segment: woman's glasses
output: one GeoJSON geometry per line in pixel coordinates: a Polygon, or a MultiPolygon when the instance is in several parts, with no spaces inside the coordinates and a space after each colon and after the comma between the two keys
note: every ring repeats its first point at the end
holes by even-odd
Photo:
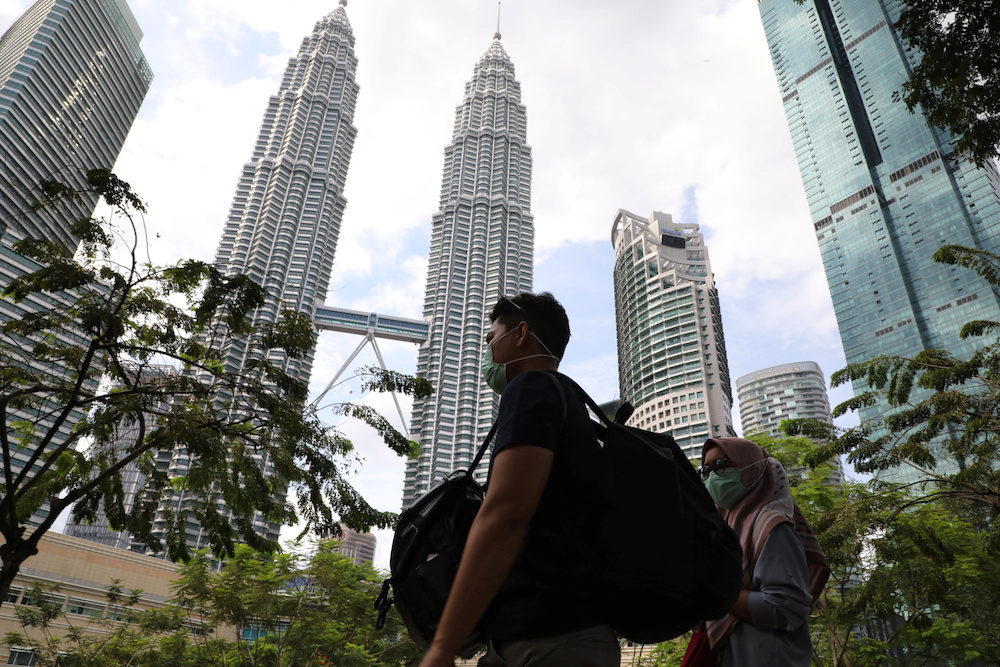
{"type": "Polygon", "coordinates": [[[725,471],[732,463],[728,458],[721,458],[702,466],[699,471],[702,479],[706,481],[712,472],[719,474],[725,471]]]}

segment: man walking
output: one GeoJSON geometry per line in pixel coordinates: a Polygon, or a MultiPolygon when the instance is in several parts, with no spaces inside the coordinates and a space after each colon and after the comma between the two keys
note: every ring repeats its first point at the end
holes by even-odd
{"type": "Polygon", "coordinates": [[[557,369],[571,334],[565,311],[552,295],[523,293],[502,299],[493,307],[482,374],[491,388],[502,396],[485,500],[471,528],[458,572],[432,646],[420,667],[452,666],[457,649],[479,624],[489,641],[489,651],[480,661],[480,667],[589,667],[619,667],[620,651],[616,634],[604,621],[589,582],[593,578],[587,566],[585,526],[593,505],[599,445],[583,402],[572,388],[562,386],[557,369]]]}

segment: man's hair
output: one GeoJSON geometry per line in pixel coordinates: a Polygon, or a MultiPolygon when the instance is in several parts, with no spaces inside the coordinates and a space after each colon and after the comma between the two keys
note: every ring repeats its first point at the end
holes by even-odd
{"type": "Polygon", "coordinates": [[[562,305],[548,292],[537,294],[523,292],[514,296],[501,298],[490,312],[490,322],[499,320],[510,330],[522,321],[526,321],[530,329],[551,353],[561,360],[563,356],[571,334],[567,315],[562,305]]]}

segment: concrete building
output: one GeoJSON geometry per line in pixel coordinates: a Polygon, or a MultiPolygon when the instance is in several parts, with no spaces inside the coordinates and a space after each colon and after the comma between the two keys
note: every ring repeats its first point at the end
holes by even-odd
{"type": "MultiPolygon", "coordinates": [[[[133,608],[137,611],[166,608],[171,594],[170,583],[177,577],[178,565],[162,560],[56,533],[48,533],[39,540],[39,553],[29,559],[21,569],[0,609],[0,637],[12,632],[41,639],[43,634],[38,628],[24,630],[17,618],[16,606],[32,604],[29,593],[35,582],[46,586],[59,585],[59,590],[48,595],[49,601],[57,603],[76,628],[88,634],[101,634],[106,632],[99,621],[124,618],[125,609],[108,603],[105,593],[114,580],[119,580],[123,590],[142,590],[139,601],[133,608]]],[[[0,664],[23,665],[35,664],[30,649],[16,646],[10,648],[0,643],[0,664]]],[[[54,636],[64,636],[73,630],[63,617],[52,621],[51,631],[54,636]]],[[[198,615],[193,613],[188,629],[194,633],[203,632],[198,615]]],[[[220,626],[217,630],[228,641],[236,640],[236,630],[220,626]]]]}
{"type": "MultiPolygon", "coordinates": [[[[430,325],[430,338],[419,351],[417,374],[429,378],[436,391],[431,397],[414,402],[411,436],[423,447],[420,457],[407,463],[402,506],[406,507],[428,490],[436,480],[469,463],[495,418],[499,399],[482,379],[480,368],[486,347],[484,337],[489,327],[488,312],[500,297],[532,289],[534,231],[530,203],[532,157],[526,134],[526,111],[512,61],[502,47],[499,33],[476,65],[456,114],[452,143],[446,147],[439,212],[433,216],[424,316],[430,325]]],[[[476,477],[485,479],[487,465],[482,466],[476,477]]]]}
{"type": "Polygon", "coordinates": [[[611,239],[616,255],[614,278],[620,390],[621,400],[631,402],[635,410],[626,424],[653,431],[671,433],[689,458],[700,457],[702,445],[707,438],[735,435],[731,416],[732,396],[719,299],[706,246],[698,225],[674,223],[670,214],[655,212],[647,219],[624,210],[619,210],[612,228],[611,239]]]}
{"type": "MultiPolygon", "coordinates": [[[[946,242],[1000,253],[1000,177],[992,163],[980,168],[957,152],[948,134],[927,125],[921,112],[911,113],[895,98],[921,54],[907,48],[894,27],[903,3],[891,0],[762,0],[758,4],[796,153],[848,365],[883,355],[913,356],[925,348],[944,349],[961,358],[968,358],[979,340],[959,340],[959,328],[968,320],[1000,320],[1000,300],[992,287],[972,271],[935,263],[931,256],[946,242]]],[[[861,411],[862,421],[877,417],[890,407],[882,402],[861,411]]],[[[904,470],[886,472],[884,479],[893,479],[904,470]]],[[[856,393],[867,387],[858,381],[856,393]]]]}
{"type": "Polygon", "coordinates": [[[823,373],[818,364],[808,361],[777,365],[738,377],[735,383],[739,405],[741,426],[743,434],[762,433],[771,436],[781,436],[778,426],[784,419],[813,419],[832,424],[831,410],[823,373]]]}
{"type": "Polygon", "coordinates": [[[345,527],[343,536],[339,538],[339,544],[337,548],[338,552],[353,559],[355,564],[360,566],[366,563],[373,564],[377,540],[376,536],[370,533],[361,533],[345,527]]]}
{"type": "MultiPolygon", "coordinates": [[[[27,236],[48,240],[74,250],[79,242],[69,228],[76,219],[91,217],[97,202],[97,195],[87,195],[33,212],[30,206],[39,194],[38,185],[42,180],[58,180],[76,188],[85,186],[85,170],[113,167],[153,77],[138,45],[143,35],[124,0],[38,0],[0,37],[0,291],[14,279],[39,268],[37,263],[18,254],[13,245],[27,236]]],[[[0,297],[0,321],[19,320],[29,313],[60,306],[71,306],[77,298],[72,294],[58,292],[17,302],[0,297]]],[[[16,421],[33,424],[37,434],[55,426],[59,404],[44,405],[10,412],[5,428],[16,421]]],[[[15,475],[21,472],[37,450],[30,435],[18,441],[12,456],[15,475]]],[[[48,450],[65,442],[84,413],[75,409],[60,427],[48,450]]],[[[39,526],[49,518],[47,503],[26,520],[27,525],[39,526]]],[[[80,331],[60,331],[63,341],[78,343],[86,339],[80,331]]],[[[51,364],[45,370],[60,378],[61,368],[51,364]]],[[[7,358],[2,363],[21,363],[7,358]]]]}
{"type": "MultiPolygon", "coordinates": [[[[263,325],[278,321],[283,307],[313,316],[326,296],[345,205],[344,188],[357,129],[351,124],[359,90],[356,80],[357,59],[354,53],[355,38],[345,10],[346,0],[340,0],[339,6],[317,22],[287,66],[277,93],[269,99],[249,162],[243,166],[215,260],[215,267],[226,276],[248,275],[265,288],[269,295],[268,302],[253,313],[254,329],[259,332],[263,325]]],[[[221,343],[224,369],[238,374],[257,348],[246,335],[231,335],[221,343]]],[[[291,359],[279,352],[272,352],[271,361],[284,367],[293,376],[308,383],[315,352],[311,351],[300,359],[291,359]]],[[[165,496],[154,519],[154,528],[165,534],[167,509],[184,508],[189,499],[178,493],[165,496]]],[[[187,451],[178,448],[167,463],[168,474],[182,476],[190,469],[187,451]]],[[[194,549],[208,546],[201,526],[189,518],[185,527],[188,546],[194,549]]],[[[258,515],[253,527],[267,539],[278,540],[280,527],[258,515]]]]}

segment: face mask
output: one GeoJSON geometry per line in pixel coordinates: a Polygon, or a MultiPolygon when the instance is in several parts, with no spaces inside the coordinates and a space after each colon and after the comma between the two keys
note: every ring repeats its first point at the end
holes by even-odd
{"type": "Polygon", "coordinates": [[[705,482],[706,487],[717,507],[731,509],[747,496],[750,490],[740,482],[740,468],[728,468],[721,472],[712,472],[705,482]]]}
{"type": "MultiPolygon", "coordinates": [[[[504,363],[495,362],[493,358],[492,346],[518,329],[512,329],[488,344],[481,367],[483,378],[491,389],[501,396],[507,385],[507,364],[538,357],[550,357],[555,360],[558,366],[559,359],[550,353],[530,355],[504,363]]],[[[535,336],[544,349],[548,352],[547,346],[535,336]]]]}
{"type": "MultiPolygon", "coordinates": [[[[732,509],[744,499],[763,477],[763,471],[760,477],[749,487],[743,485],[740,480],[742,470],[738,468],[731,467],[721,472],[712,472],[705,481],[706,488],[718,507],[726,509],[732,509]]],[[[748,466],[749,467],[766,463],[766,459],[748,466]]]]}

